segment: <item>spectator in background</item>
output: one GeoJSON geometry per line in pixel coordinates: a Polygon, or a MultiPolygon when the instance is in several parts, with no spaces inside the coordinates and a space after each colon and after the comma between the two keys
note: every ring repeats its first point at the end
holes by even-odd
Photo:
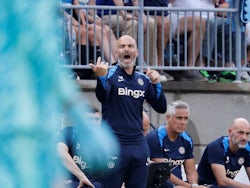
{"type": "MultiPolygon", "coordinates": [[[[202,12],[202,17],[207,20],[206,21],[206,30],[205,35],[202,46],[202,51],[201,55],[202,59],[202,66],[206,66],[206,65],[210,66],[212,61],[217,61],[217,57],[213,56],[218,53],[218,48],[216,53],[215,50],[216,50],[215,46],[218,42],[215,37],[218,31],[217,31],[220,26],[221,28],[221,25],[225,25],[226,18],[226,13],[224,12],[202,12]]],[[[228,4],[223,0],[206,0],[204,2],[209,9],[222,8],[228,8],[228,4]]],[[[214,82],[218,81],[218,77],[219,73],[217,72],[210,72],[203,70],[201,70],[202,75],[208,78],[210,82],[214,82]]],[[[198,7],[199,8],[205,7],[204,3],[202,6],[198,7]]]]}
{"type": "MultiPolygon", "coordinates": [[[[87,50],[86,49],[87,40],[88,38],[92,46],[97,46],[104,52],[105,60],[109,60],[112,63],[116,61],[115,58],[112,53],[112,49],[109,48],[109,41],[110,39],[115,40],[115,44],[117,40],[108,35],[113,32],[110,32],[107,27],[101,27],[100,25],[96,24],[86,23],[86,13],[81,9],[75,9],[74,12],[77,17],[79,16],[80,23],[75,19],[72,18],[73,22],[72,23],[76,31],[77,41],[83,40],[86,43],[82,44],[81,42],[81,64],[86,64],[86,59],[87,61],[86,54],[87,50]],[[86,35],[86,31],[84,30],[88,29],[88,35],[86,35]],[[77,31],[77,30],[81,31],[80,36],[77,31]],[[79,39],[78,35],[79,36],[81,37],[79,39]]],[[[79,5],[79,1],[77,0],[72,0],[68,1],[66,0],[62,0],[62,2],[71,5],[79,5]]],[[[71,12],[68,12],[69,15],[71,15],[71,12]]]]}
{"type": "Polygon", "coordinates": [[[199,183],[203,184],[214,185],[213,187],[218,187],[222,186],[242,188],[249,188],[250,186],[233,180],[240,170],[243,165],[246,169],[249,180],[250,178],[250,156],[249,158],[250,147],[248,143],[249,139],[250,131],[250,127],[249,123],[246,119],[242,118],[237,118],[233,120],[232,124],[228,130],[228,136],[223,136],[210,143],[206,148],[204,152],[198,167],[199,179],[199,183]]]}
{"type": "MultiPolygon", "coordinates": [[[[117,36],[119,37],[124,34],[125,34],[132,36],[137,42],[138,36],[138,20],[139,16],[138,11],[114,10],[108,11],[110,10],[104,10],[103,13],[100,9],[97,14],[103,19],[104,23],[109,24],[111,24],[112,29],[116,32],[117,36]]],[[[155,27],[155,23],[153,19],[144,15],[143,14],[144,30],[144,61],[146,61],[146,64],[152,66],[157,65],[157,53],[156,46],[157,32],[155,27]]],[[[139,1],[137,0],[96,0],[96,4],[98,5],[115,6],[139,6],[139,1]]]]}
{"type": "MultiPolygon", "coordinates": [[[[65,54],[67,59],[65,60],[70,61],[66,63],[69,64],[78,64],[77,57],[77,44],[79,44],[82,46],[86,46],[86,32],[88,29],[89,38],[92,39],[93,39],[94,33],[91,29],[92,28],[88,28],[79,26],[77,20],[76,21],[74,17],[72,17],[71,10],[67,9],[66,8],[63,12],[65,24],[65,28],[64,28],[66,33],[65,38],[65,54]]],[[[91,46],[94,45],[93,40],[90,40],[91,44],[90,43],[91,46]]],[[[97,45],[96,43],[96,48],[99,49],[98,43],[97,45]]],[[[67,2],[62,4],[66,4],[67,6],[67,2]]]]}
{"type": "MultiPolygon", "coordinates": [[[[168,15],[168,12],[167,11],[161,12],[163,11],[147,11],[145,12],[146,16],[148,13],[152,19],[153,18],[155,21],[157,25],[157,46],[158,66],[164,66],[164,51],[166,47],[167,43],[169,39],[169,35],[170,21],[166,16],[168,15]]],[[[144,6],[157,7],[167,7],[169,2],[169,0],[157,0],[159,1],[151,0],[144,0],[144,6]]],[[[163,70],[161,70],[160,73],[161,75],[165,76],[167,81],[171,81],[175,79],[174,78],[163,70]]]]}
{"type": "Polygon", "coordinates": [[[108,72],[108,63],[101,63],[100,58],[98,60],[96,65],[90,64],[97,77],[97,82],[96,93],[97,99],[102,103],[102,116],[104,120],[106,120],[119,140],[120,146],[120,154],[118,157],[119,164],[113,170],[104,180],[104,188],[117,188],[121,187],[124,181],[126,188],[146,188],[148,169],[146,165],[149,154],[147,143],[143,134],[142,119],[143,104],[145,99],[158,113],[165,113],[166,109],[166,99],[160,83],[159,73],[157,71],[149,69],[146,70],[146,75],[135,71],[136,59],[138,55],[137,43],[130,35],[123,35],[118,39],[117,46],[117,50],[118,64],[110,70],[108,72]]]}
{"type": "MultiPolygon", "coordinates": [[[[236,59],[236,26],[235,19],[236,13],[232,13],[230,12],[228,13],[223,15],[227,20],[225,25],[220,25],[218,28],[218,32],[217,36],[218,40],[217,42],[218,48],[218,54],[221,55],[220,61],[224,62],[226,67],[235,67],[236,59]]],[[[244,24],[240,23],[241,25],[241,51],[240,49],[241,55],[241,64],[244,68],[245,67],[247,66],[245,58],[247,55],[245,57],[245,43],[247,39],[247,37],[246,33],[248,32],[247,29],[244,24]]],[[[236,76],[236,72],[234,71],[222,71],[220,75],[220,77],[219,81],[224,82],[231,82],[235,80],[236,76]]],[[[218,5],[219,8],[235,8],[235,1],[229,0],[220,0],[220,2],[218,5]]],[[[240,75],[241,80],[246,82],[250,82],[250,77],[247,71],[242,71],[241,70],[240,75]]]]}
{"type": "MultiPolygon", "coordinates": [[[[174,12],[168,17],[171,18],[171,26],[172,34],[171,32],[172,37],[187,35],[187,66],[189,67],[202,66],[198,58],[202,48],[202,42],[204,38],[206,29],[206,20],[199,15],[194,15],[190,12],[186,12],[178,11],[179,12],[174,12]]],[[[169,7],[186,8],[195,8],[199,7],[204,8],[207,4],[206,0],[205,1],[187,0],[170,0],[169,7]]],[[[202,76],[201,72],[194,70],[188,70],[183,72],[183,76],[182,74],[181,79],[182,80],[204,81],[208,81],[208,78],[202,76]]]]}
{"type": "Polygon", "coordinates": [[[186,187],[203,187],[198,185],[198,174],[195,167],[195,163],[193,153],[193,144],[191,136],[185,131],[189,119],[190,113],[189,105],[182,101],[178,100],[179,101],[175,101],[168,105],[167,109],[166,118],[166,123],[155,130],[150,132],[146,137],[150,151],[150,160],[157,162],[168,162],[175,167],[171,172],[169,180],[166,180],[166,187],[170,188],[171,187],[179,186],[186,187]],[[182,178],[181,167],[183,164],[186,174],[187,178],[187,182],[183,181],[182,178]]]}
{"type": "MultiPolygon", "coordinates": [[[[58,188],[70,188],[85,187],[102,188],[102,179],[101,175],[96,173],[92,170],[90,168],[88,164],[85,160],[86,158],[79,149],[82,147],[86,147],[80,140],[85,133],[76,131],[77,129],[77,125],[73,125],[72,121],[65,117],[64,116],[63,127],[60,131],[58,136],[57,151],[59,158],[66,171],[65,173],[65,177],[62,177],[62,181],[58,183],[58,188]]],[[[85,118],[89,120],[88,122],[94,124],[92,125],[100,127],[101,115],[98,109],[92,106],[89,106],[89,110],[85,115],[84,113],[85,118]]]]}
{"type": "MultiPolygon", "coordinates": [[[[104,40],[103,43],[100,44],[103,45],[103,48],[109,47],[111,54],[104,54],[105,56],[105,60],[111,62],[112,62],[116,61],[115,56],[115,48],[117,41],[112,29],[110,29],[108,25],[104,24],[103,23],[100,17],[96,14],[96,10],[90,10],[92,9],[85,10],[87,9],[82,9],[84,12],[85,20],[86,20],[91,24],[92,24],[96,25],[94,26],[99,28],[100,27],[104,36],[104,40]],[[107,42],[105,36],[107,36],[108,41],[107,42]],[[110,44],[110,46],[107,45],[110,44]],[[107,44],[104,44],[105,43],[107,44]]],[[[85,5],[96,6],[96,4],[95,0],[78,0],[78,1],[80,5],[85,5]]]]}
{"type": "MultiPolygon", "coordinates": [[[[221,56],[223,56],[222,49],[223,43],[221,39],[223,38],[222,34],[223,32],[226,34],[225,39],[226,43],[224,44],[225,52],[225,67],[229,67],[233,65],[234,67],[234,63],[230,62],[229,51],[230,53],[229,46],[229,26],[226,22],[227,14],[226,12],[208,12],[204,11],[201,15],[206,21],[206,30],[202,46],[202,50],[200,54],[202,58],[202,66],[210,65],[210,62],[219,59],[221,62],[221,56]],[[217,42],[215,37],[217,33],[217,42]],[[215,45],[217,45],[217,49],[215,49],[215,45]],[[216,53],[217,57],[214,56],[216,53]],[[217,52],[214,51],[217,50],[217,52]]],[[[229,3],[224,0],[206,0],[202,1],[196,1],[194,2],[190,1],[191,8],[195,8],[197,9],[205,7],[209,9],[221,8],[225,9],[229,8],[229,3]]],[[[235,71],[223,71],[219,73],[216,71],[217,77],[213,77],[213,71],[211,75],[206,71],[202,70],[201,72],[203,76],[209,78],[210,82],[217,81],[217,79],[220,81],[224,81],[223,77],[235,80],[235,71]]],[[[250,77],[246,71],[241,71],[241,79],[245,81],[250,81],[250,77]]],[[[232,58],[234,58],[234,52],[232,49],[232,58]]],[[[234,48],[235,44],[232,42],[232,47],[234,48]]],[[[241,63],[244,64],[244,62],[241,63]]]]}
{"type": "MultiPolygon", "coordinates": [[[[100,41],[96,40],[95,42],[94,38],[95,34],[93,28],[89,26],[91,25],[84,26],[79,23],[78,22],[74,17],[73,15],[74,15],[75,10],[71,9],[66,9],[63,11],[65,23],[64,26],[64,30],[66,34],[64,36],[65,45],[65,49],[63,49],[64,56],[66,61],[66,64],[71,64],[75,65],[80,64],[85,64],[86,61],[93,61],[94,57],[94,46],[96,50],[96,56],[101,56],[97,54],[100,50],[100,41]],[[86,54],[87,48],[89,51],[89,56],[86,56],[87,52],[86,54]]],[[[93,72],[92,71],[87,69],[83,70],[78,70],[78,68],[72,76],[77,79],[80,78],[81,79],[87,78],[91,78],[93,74],[93,72]]],[[[62,0],[62,4],[65,5],[72,5],[72,0],[62,0]]]]}

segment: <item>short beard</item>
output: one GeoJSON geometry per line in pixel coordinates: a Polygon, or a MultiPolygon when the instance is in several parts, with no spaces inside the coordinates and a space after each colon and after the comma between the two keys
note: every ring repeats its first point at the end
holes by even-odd
{"type": "Polygon", "coordinates": [[[118,58],[118,65],[123,68],[126,69],[132,67],[134,67],[136,63],[136,57],[133,61],[132,59],[132,64],[123,64],[121,60],[118,58]]]}
{"type": "Polygon", "coordinates": [[[241,149],[244,148],[245,148],[246,144],[243,145],[236,142],[236,141],[233,136],[232,139],[233,144],[237,145],[237,147],[241,149]]]}

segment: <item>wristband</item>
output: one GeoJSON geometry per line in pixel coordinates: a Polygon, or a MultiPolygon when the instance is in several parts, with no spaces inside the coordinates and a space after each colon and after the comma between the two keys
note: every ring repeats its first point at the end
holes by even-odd
{"type": "Polygon", "coordinates": [[[200,186],[196,183],[192,183],[194,184],[191,184],[191,188],[193,187],[200,186]]]}

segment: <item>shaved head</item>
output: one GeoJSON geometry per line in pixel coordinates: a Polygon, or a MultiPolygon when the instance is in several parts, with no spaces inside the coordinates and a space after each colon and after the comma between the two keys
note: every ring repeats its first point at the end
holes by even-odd
{"type": "Polygon", "coordinates": [[[132,42],[135,47],[136,48],[137,48],[137,44],[134,38],[129,35],[124,35],[120,37],[117,41],[118,48],[120,46],[118,45],[124,41],[129,41],[131,44],[132,42]]]}
{"type": "Polygon", "coordinates": [[[232,124],[231,127],[232,128],[234,129],[235,128],[247,127],[250,128],[249,122],[244,118],[237,118],[235,119],[234,119],[232,124]]]}

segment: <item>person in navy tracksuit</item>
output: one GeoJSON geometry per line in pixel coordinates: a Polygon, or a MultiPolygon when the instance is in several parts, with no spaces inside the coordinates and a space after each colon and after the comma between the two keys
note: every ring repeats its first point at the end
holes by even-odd
{"type": "Polygon", "coordinates": [[[145,100],[159,113],[166,113],[166,99],[161,87],[159,75],[157,71],[149,69],[146,70],[146,75],[135,70],[136,59],[138,55],[138,51],[136,41],[131,36],[123,35],[118,39],[117,46],[117,52],[118,61],[117,65],[108,71],[108,63],[102,63],[99,57],[96,65],[90,64],[91,67],[97,76],[97,80],[96,95],[98,99],[102,104],[102,118],[108,122],[119,141],[120,145],[120,156],[118,157],[119,163],[114,167],[112,172],[107,176],[104,182],[104,188],[116,188],[120,187],[124,181],[126,188],[145,188],[146,186],[148,170],[147,161],[149,154],[147,143],[143,134],[142,119],[143,104],[145,100]]]}
{"type": "Polygon", "coordinates": [[[166,124],[162,125],[157,129],[151,132],[146,136],[150,151],[150,159],[155,162],[166,162],[170,163],[173,167],[171,172],[170,177],[162,187],[168,187],[168,188],[176,186],[189,187],[200,187],[198,184],[198,174],[195,168],[195,163],[193,153],[193,142],[191,136],[185,131],[189,118],[190,114],[189,105],[182,101],[178,100],[168,105],[166,117],[166,124]],[[187,180],[186,182],[182,180],[181,166],[183,165],[187,176],[187,180]]]}
{"type": "MultiPolygon", "coordinates": [[[[81,130],[81,125],[72,125],[74,121],[70,121],[66,116],[63,116],[63,125],[62,129],[58,132],[57,143],[57,152],[59,157],[60,163],[62,166],[62,174],[60,174],[58,179],[62,181],[58,181],[58,187],[69,188],[76,188],[81,185],[82,187],[87,188],[93,187],[98,188],[102,188],[102,179],[103,173],[96,169],[91,167],[91,166],[87,161],[87,157],[82,148],[86,147],[81,138],[86,135],[81,130]]],[[[89,108],[84,115],[88,122],[95,126],[99,129],[101,122],[101,115],[99,109],[93,106],[85,106],[89,108]]]]}
{"type": "Polygon", "coordinates": [[[215,140],[208,145],[205,150],[202,157],[198,167],[199,179],[199,183],[211,185],[214,187],[219,187],[223,186],[232,187],[250,187],[250,185],[243,184],[233,180],[239,172],[242,166],[244,166],[248,175],[248,178],[250,178],[250,146],[248,142],[250,133],[250,127],[249,123],[246,119],[242,118],[236,118],[233,122],[231,126],[228,131],[229,135],[227,136],[223,136],[215,140]]]}

